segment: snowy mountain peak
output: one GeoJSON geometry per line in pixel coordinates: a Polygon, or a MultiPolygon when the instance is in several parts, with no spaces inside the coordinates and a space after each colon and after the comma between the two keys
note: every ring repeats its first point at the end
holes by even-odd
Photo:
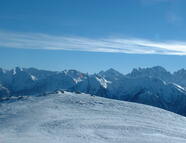
{"type": "Polygon", "coordinates": [[[119,72],[117,71],[113,68],[110,68],[104,72],[119,72]]]}
{"type": "Polygon", "coordinates": [[[124,77],[124,75],[112,68],[108,69],[109,70],[99,72],[98,75],[99,75],[105,78],[106,80],[111,81],[117,80],[124,77]]]}
{"type": "Polygon", "coordinates": [[[175,72],[174,71],[174,75],[186,75],[186,69],[181,69],[175,72]]]}
{"type": "Polygon", "coordinates": [[[155,67],[147,68],[141,68],[139,67],[138,69],[136,68],[135,67],[131,73],[147,73],[148,74],[157,72],[158,73],[169,73],[166,69],[160,66],[153,66],[155,67]]]}
{"type": "Polygon", "coordinates": [[[156,67],[148,68],[137,68],[139,69],[134,68],[131,73],[127,74],[128,77],[136,78],[139,77],[145,77],[145,76],[149,77],[153,77],[161,79],[167,81],[172,81],[172,74],[169,72],[164,68],[160,66],[154,66],[156,67]]]}
{"type": "Polygon", "coordinates": [[[104,78],[97,76],[96,75],[96,80],[99,82],[102,87],[107,88],[108,84],[112,83],[110,82],[112,81],[108,81],[104,78]]]}
{"type": "Polygon", "coordinates": [[[105,73],[116,74],[122,74],[120,73],[116,70],[112,68],[109,69],[105,71],[105,73]]]}
{"type": "Polygon", "coordinates": [[[23,68],[17,67],[15,67],[12,71],[14,76],[16,74],[23,71],[23,68]]]}
{"type": "Polygon", "coordinates": [[[150,69],[160,72],[167,72],[167,71],[164,67],[160,66],[155,66],[150,69]]]}
{"type": "Polygon", "coordinates": [[[66,70],[62,71],[66,74],[65,75],[69,76],[73,79],[75,83],[81,82],[82,80],[86,78],[87,75],[83,73],[76,70],[71,70],[73,69],[69,70],[66,70]]]}

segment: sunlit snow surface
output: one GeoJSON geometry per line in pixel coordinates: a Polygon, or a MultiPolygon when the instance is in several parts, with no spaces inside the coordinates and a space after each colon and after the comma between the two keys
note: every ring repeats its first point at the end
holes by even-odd
{"type": "Polygon", "coordinates": [[[0,103],[0,143],[186,143],[186,118],[164,110],[153,107],[140,104],[119,101],[92,96],[84,94],[76,94],[65,92],[65,94],[56,94],[38,97],[30,97],[17,101],[0,103]]]}

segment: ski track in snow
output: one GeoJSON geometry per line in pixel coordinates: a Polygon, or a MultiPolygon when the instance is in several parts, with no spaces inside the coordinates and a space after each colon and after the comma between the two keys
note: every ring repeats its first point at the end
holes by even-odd
{"type": "Polygon", "coordinates": [[[182,116],[157,108],[145,105],[114,100],[91,96],[86,94],[77,94],[66,92],[63,94],[55,94],[37,97],[28,97],[28,98],[13,102],[6,102],[0,103],[0,143],[186,143],[186,118],[182,116]]]}

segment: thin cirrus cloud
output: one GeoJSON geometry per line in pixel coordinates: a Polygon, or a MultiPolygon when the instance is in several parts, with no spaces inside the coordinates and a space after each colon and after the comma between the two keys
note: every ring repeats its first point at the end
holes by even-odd
{"type": "Polygon", "coordinates": [[[37,33],[33,34],[34,33],[24,33],[2,32],[1,30],[0,35],[0,47],[16,48],[33,49],[54,50],[64,50],[77,51],[98,52],[107,52],[120,53],[141,54],[153,54],[174,55],[186,55],[186,42],[172,41],[158,42],[145,39],[129,38],[118,38],[114,37],[110,38],[90,38],[78,37],[56,36],[50,35],[37,33]]]}

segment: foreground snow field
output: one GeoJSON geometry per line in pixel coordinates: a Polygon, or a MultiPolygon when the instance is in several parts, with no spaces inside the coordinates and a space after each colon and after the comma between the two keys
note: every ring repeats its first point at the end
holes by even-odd
{"type": "Polygon", "coordinates": [[[77,94],[66,92],[63,94],[53,94],[45,96],[35,97],[30,97],[16,101],[7,101],[0,104],[0,143],[110,143],[175,143],[186,143],[186,118],[182,116],[157,108],[145,105],[114,100],[91,96],[86,94],[77,94]]]}

